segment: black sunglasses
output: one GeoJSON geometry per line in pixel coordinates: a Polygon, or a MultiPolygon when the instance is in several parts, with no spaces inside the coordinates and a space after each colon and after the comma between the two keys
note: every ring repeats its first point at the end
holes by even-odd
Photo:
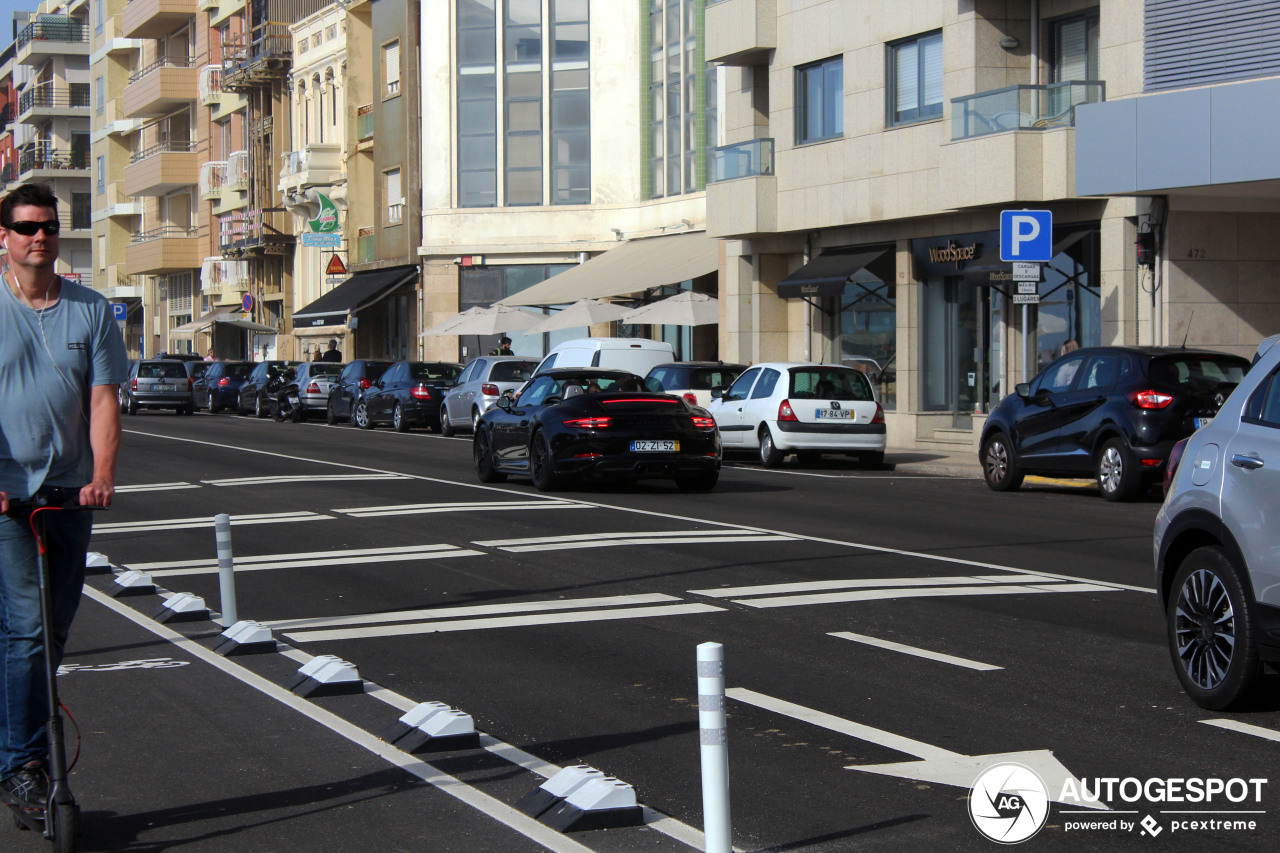
{"type": "Polygon", "coordinates": [[[7,230],[11,230],[23,236],[34,236],[38,230],[42,230],[47,235],[57,235],[60,231],[60,221],[55,219],[43,221],[16,221],[5,226],[7,230]]]}

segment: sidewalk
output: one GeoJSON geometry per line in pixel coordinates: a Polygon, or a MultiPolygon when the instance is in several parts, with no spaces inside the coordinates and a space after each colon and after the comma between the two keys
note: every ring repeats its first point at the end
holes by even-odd
{"type": "Polygon", "coordinates": [[[954,451],[930,449],[896,448],[890,447],[886,450],[885,465],[898,473],[927,474],[981,479],[983,475],[978,453],[968,448],[958,449],[954,451]]]}

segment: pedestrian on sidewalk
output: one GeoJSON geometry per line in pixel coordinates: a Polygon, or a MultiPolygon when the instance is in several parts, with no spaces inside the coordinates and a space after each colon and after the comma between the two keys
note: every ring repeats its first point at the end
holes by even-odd
{"type": "MultiPolygon", "coordinates": [[[[108,301],[95,291],[62,278],[54,271],[59,249],[58,200],[46,186],[28,182],[0,200],[0,242],[9,252],[0,301],[0,691],[0,797],[42,813],[47,797],[45,722],[48,718],[36,545],[27,518],[10,517],[10,499],[29,499],[41,493],[56,501],[61,492],[87,506],[111,504],[121,432],[117,390],[128,374],[125,347],[108,301]]],[[[51,586],[55,666],[59,663],[80,599],[91,527],[91,513],[50,513],[46,526],[46,544],[51,586]]]]}

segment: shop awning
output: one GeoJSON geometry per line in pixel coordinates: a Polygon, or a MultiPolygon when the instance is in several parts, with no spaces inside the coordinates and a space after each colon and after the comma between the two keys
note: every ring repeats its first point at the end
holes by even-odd
{"type": "Polygon", "coordinates": [[[641,293],[652,288],[675,284],[717,271],[719,267],[719,242],[702,231],[657,237],[630,240],[575,267],[498,302],[509,306],[544,306],[569,304],[582,299],[597,299],[641,293]]]}
{"type": "MultiPolygon", "coordinates": [[[[1011,262],[1000,261],[1000,248],[997,246],[964,269],[964,280],[967,285],[978,286],[1000,286],[1013,283],[1011,262]]],[[[1059,230],[1052,249],[1054,257],[1070,248],[1096,229],[1059,230]]]]}
{"type": "Polygon", "coordinates": [[[379,301],[417,276],[419,269],[415,266],[399,266],[386,269],[357,273],[293,315],[294,328],[299,330],[316,327],[345,325],[349,312],[357,311],[379,301]]]}
{"type": "Polygon", "coordinates": [[[170,330],[170,337],[187,338],[192,338],[196,333],[205,329],[215,322],[227,320],[231,314],[242,314],[241,308],[237,306],[232,306],[217,309],[197,319],[170,330]]]}
{"type": "Polygon", "coordinates": [[[259,333],[276,333],[278,330],[274,327],[255,322],[244,317],[230,317],[218,319],[214,322],[232,326],[248,331],[259,333]]]}
{"type": "Polygon", "coordinates": [[[780,281],[777,287],[778,297],[791,298],[833,296],[842,296],[846,284],[857,273],[877,261],[891,251],[893,247],[884,246],[880,247],[837,248],[824,250],[821,254],[780,281]]]}

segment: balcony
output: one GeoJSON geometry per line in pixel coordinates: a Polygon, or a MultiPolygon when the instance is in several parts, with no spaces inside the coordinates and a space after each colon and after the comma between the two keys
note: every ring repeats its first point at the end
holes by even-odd
{"type": "Polygon", "coordinates": [[[130,196],[161,196],[184,187],[196,185],[199,181],[200,157],[196,149],[196,143],[187,141],[170,141],[157,144],[133,154],[129,163],[124,170],[124,193],[130,196]]]}
{"type": "Polygon", "coordinates": [[[310,143],[304,150],[285,152],[282,156],[282,164],[280,172],[279,189],[282,194],[292,194],[313,186],[328,187],[343,180],[345,175],[342,166],[342,146],[337,143],[310,143]]]}
{"type": "Polygon", "coordinates": [[[952,99],[952,141],[1011,131],[1041,130],[1074,126],[1075,109],[1079,104],[1105,101],[1105,81],[1069,81],[1044,85],[1019,85],[952,99]]]}
{"type": "Polygon", "coordinates": [[[283,232],[270,221],[285,212],[279,209],[251,209],[227,214],[219,217],[219,246],[225,257],[235,258],[288,253],[296,242],[295,234],[283,232]]]}
{"type": "Polygon", "coordinates": [[[18,34],[15,57],[18,63],[38,67],[44,65],[52,56],[87,56],[91,53],[88,29],[84,21],[76,18],[49,15],[41,16],[41,20],[29,24],[18,34]]]}
{"type": "Polygon", "coordinates": [[[205,200],[214,200],[219,199],[223,196],[227,179],[227,171],[228,161],[211,161],[201,164],[198,186],[201,198],[205,200]]]}
{"type": "Polygon", "coordinates": [[[249,186],[249,158],[248,151],[241,151],[231,152],[228,161],[228,172],[226,186],[229,190],[247,191],[249,186]]]}
{"type": "Polygon", "coordinates": [[[777,231],[777,185],[774,173],[774,139],[758,138],[709,150],[708,165],[707,205],[708,215],[708,234],[716,237],[741,236],[777,231]]]}
{"type": "Polygon", "coordinates": [[[129,0],[121,13],[121,29],[127,38],[162,38],[174,32],[194,18],[197,12],[197,0],[129,0]]]}
{"type": "Polygon", "coordinates": [[[225,91],[246,92],[285,78],[291,66],[293,46],[293,36],[287,24],[279,23],[260,23],[251,32],[230,38],[223,42],[223,68],[222,83],[225,91]]]}
{"type": "Polygon", "coordinates": [[[36,85],[20,94],[18,106],[18,120],[23,122],[39,118],[72,117],[89,118],[90,96],[90,87],[88,83],[76,83],[60,86],[47,82],[36,85]]]}
{"type": "Polygon", "coordinates": [[[196,228],[169,225],[134,234],[125,252],[125,260],[128,273],[134,275],[159,275],[199,268],[203,259],[201,255],[196,228]]]}
{"type": "Polygon", "coordinates": [[[92,222],[97,222],[116,217],[142,216],[143,204],[135,198],[126,196],[123,191],[123,185],[121,181],[112,181],[105,186],[105,192],[99,195],[95,195],[92,222]]]}
{"type": "Polygon", "coordinates": [[[17,164],[11,163],[5,163],[0,168],[0,185],[7,187],[9,184],[17,182],[19,177],[19,170],[17,164]]]}
{"type": "Polygon", "coordinates": [[[193,103],[197,92],[199,71],[187,56],[175,57],[163,57],[133,74],[124,90],[122,98],[122,109],[128,117],[159,117],[176,111],[193,103]]]}
{"type": "Polygon", "coordinates": [[[47,142],[35,142],[19,150],[19,180],[24,181],[41,178],[48,179],[59,177],[89,177],[90,159],[88,150],[58,149],[47,142]]]}
{"type": "Polygon", "coordinates": [[[358,107],[356,115],[356,137],[358,142],[371,141],[374,135],[374,127],[373,104],[369,104],[358,107]]]}
{"type": "Polygon", "coordinates": [[[705,59],[709,62],[716,61],[728,65],[750,65],[767,64],[770,51],[777,47],[777,0],[720,0],[706,5],[705,16],[706,46],[705,59]]]}
{"type": "Polygon", "coordinates": [[[219,257],[206,257],[201,265],[201,290],[207,294],[239,294],[249,289],[248,261],[230,260],[219,257]]]}
{"type": "Polygon", "coordinates": [[[957,210],[981,206],[1053,200],[1075,197],[1075,136],[1074,125],[1076,105],[1105,100],[1105,85],[1100,81],[1074,81],[1055,84],[1008,87],[952,100],[952,141],[941,146],[935,197],[940,208],[957,210]],[[1002,163],[1002,169],[991,171],[991,163],[1002,163]]]}

